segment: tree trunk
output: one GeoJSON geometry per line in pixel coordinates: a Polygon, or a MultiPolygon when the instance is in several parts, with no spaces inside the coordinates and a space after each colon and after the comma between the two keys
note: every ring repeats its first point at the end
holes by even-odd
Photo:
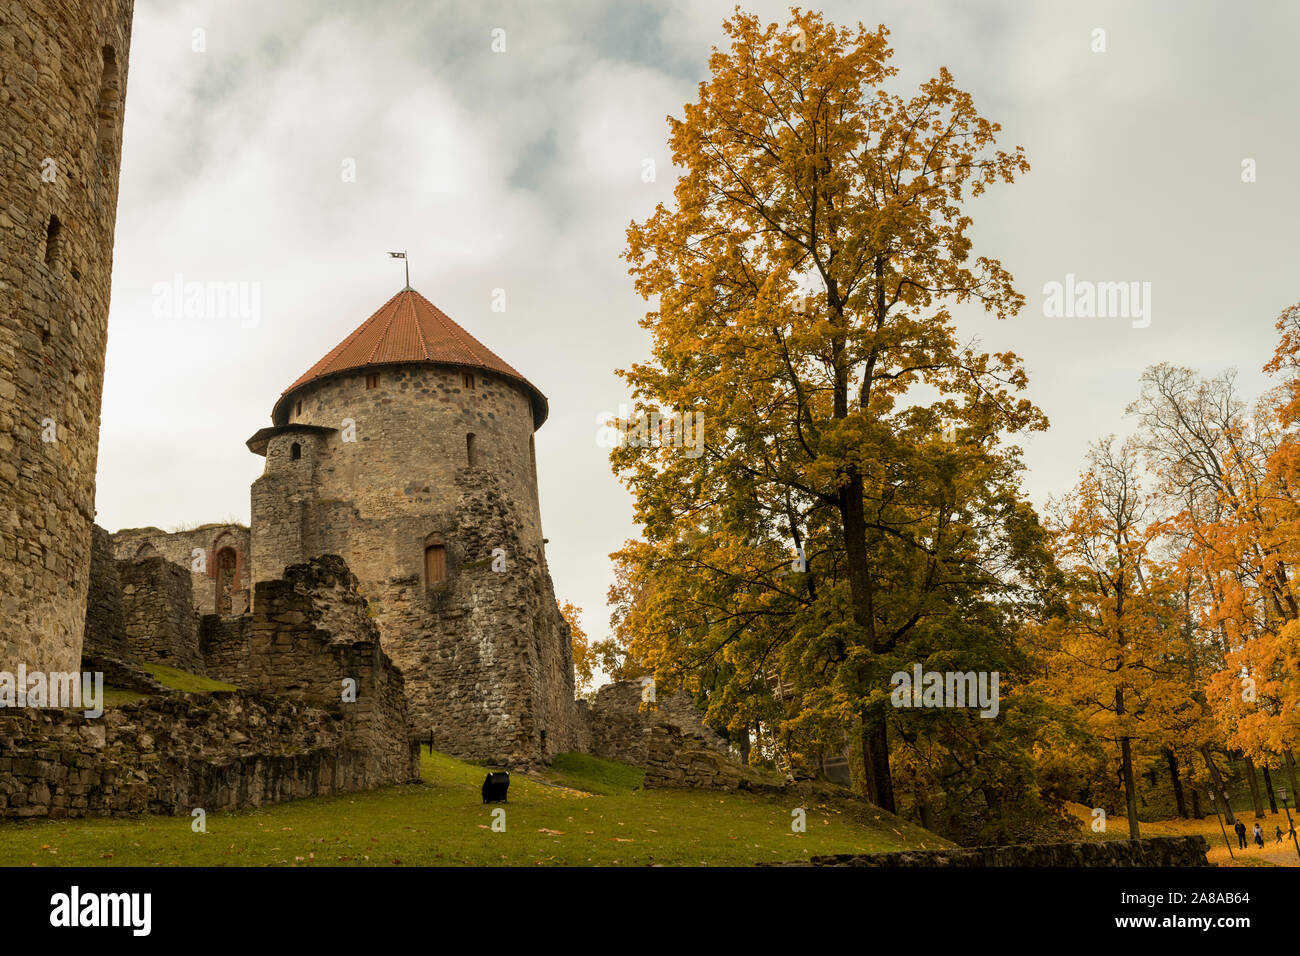
{"type": "Polygon", "coordinates": [[[860,789],[861,794],[870,802],[890,812],[895,812],[895,805],[892,780],[888,766],[889,759],[885,725],[883,719],[878,722],[864,720],[858,732],[858,748],[863,768],[863,785],[860,789]]]}
{"type": "Polygon", "coordinates": [[[1187,820],[1188,816],[1176,755],[1172,748],[1166,747],[1165,753],[1170,773],[1172,786],[1179,817],[1187,820]]]}
{"type": "Polygon", "coordinates": [[[1265,815],[1259,791],[1259,784],[1255,766],[1252,760],[1241,751],[1238,751],[1239,757],[1243,761],[1256,819],[1263,819],[1265,815]]]}
{"type": "Polygon", "coordinates": [[[1269,767],[1265,764],[1262,769],[1271,812],[1276,815],[1279,811],[1277,806],[1274,788],[1269,767]]]}
{"type": "Polygon", "coordinates": [[[933,831],[934,827],[933,815],[930,803],[926,794],[923,788],[918,788],[914,790],[914,799],[919,813],[920,825],[925,829],[933,831]]]}
{"type": "Polygon", "coordinates": [[[1203,816],[1200,804],[1199,793],[1199,787],[1195,786],[1190,787],[1193,819],[1200,820],[1203,816]]]}
{"type": "Polygon", "coordinates": [[[1211,791],[1215,799],[1215,804],[1222,803],[1225,816],[1228,824],[1233,826],[1236,822],[1225,787],[1217,767],[1214,763],[1208,746],[1201,746],[1200,751],[1211,779],[1211,791]]]}
{"type": "Polygon", "coordinates": [[[1291,805],[1296,806],[1297,799],[1300,799],[1300,786],[1297,785],[1297,777],[1294,758],[1291,750],[1287,749],[1284,753],[1285,762],[1289,777],[1290,785],[1291,789],[1289,793],[1291,805]]]}
{"type": "MultiPolygon", "coordinates": [[[[1137,802],[1131,752],[1130,737],[1120,737],[1122,763],[1121,764],[1121,774],[1125,790],[1130,839],[1140,839],[1137,815],[1137,802]]],[[[1118,718],[1125,714],[1124,696],[1122,686],[1115,689],[1115,712],[1118,718]]],[[[1117,610],[1117,614],[1122,612],[1122,606],[1117,610]]]]}
{"type": "Polygon", "coordinates": [[[1131,755],[1130,739],[1124,736],[1121,740],[1122,772],[1125,789],[1130,839],[1140,839],[1139,826],[1137,816],[1137,801],[1131,755]]]}
{"type": "MultiPolygon", "coordinates": [[[[856,468],[849,468],[847,482],[841,490],[841,509],[847,568],[854,621],[874,655],[883,649],[876,646],[873,599],[867,548],[863,480],[856,468]]],[[[886,717],[864,716],[861,746],[869,800],[892,814],[896,809],[889,758],[886,717]]]]}

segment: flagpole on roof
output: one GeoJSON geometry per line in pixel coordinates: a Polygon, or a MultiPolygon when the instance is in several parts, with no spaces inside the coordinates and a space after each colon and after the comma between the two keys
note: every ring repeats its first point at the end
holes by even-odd
{"type": "Polygon", "coordinates": [[[409,279],[409,261],[406,250],[401,252],[389,252],[390,257],[403,259],[405,262],[405,269],[406,283],[403,291],[413,291],[409,279]]]}

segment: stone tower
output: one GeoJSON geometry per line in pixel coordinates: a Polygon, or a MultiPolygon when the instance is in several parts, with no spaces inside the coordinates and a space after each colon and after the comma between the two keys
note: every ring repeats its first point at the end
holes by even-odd
{"type": "Polygon", "coordinates": [[[537,388],[413,289],[399,292],[283,393],[272,410],[273,425],[252,435],[247,446],[267,458],[264,473],[252,486],[250,558],[253,582],[281,577],[285,567],[326,553],[340,554],[356,574],[378,622],[384,648],[403,671],[415,733],[432,734],[437,748],[462,756],[524,766],[578,746],[572,653],[568,629],[557,609],[542,538],[533,436],[548,414],[547,401],[537,388]]]}
{"type": "Polygon", "coordinates": [[[102,389],[132,0],[25,0],[0,9],[0,451],[0,670],[13,670],[22,662],[30,669],[70,671],[79,668],[87,592],[102,389]]]}

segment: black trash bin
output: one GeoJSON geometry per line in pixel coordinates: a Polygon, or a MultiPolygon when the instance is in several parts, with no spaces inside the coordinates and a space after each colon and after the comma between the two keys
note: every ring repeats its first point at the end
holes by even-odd
{"type": "Polygon", "coordinates": [[[486,775],[482,788],[482,803],[507,802],[507,793],[509,785],[509,772],[493,772],[486,775]]]}

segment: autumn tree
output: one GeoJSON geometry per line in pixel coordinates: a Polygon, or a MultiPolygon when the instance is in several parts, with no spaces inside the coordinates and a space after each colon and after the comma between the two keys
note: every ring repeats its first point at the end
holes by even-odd
{"type": "Polygon", "coordinates": [[[1300,551],[1297,526],[1286,517],[1297,513],[1291,491],[1295,484],[1287,474],[1291,443],[1286,420],[1287,388],[1270,391],[1252,406],[1240,395],[1233,370],[1202,378],[1189,369],[1164,364],[1146,370],[1140,399],[1129,408],[1140,417],[1139,435],[1146,457],[1160,478],[1159,490],[1174,514],[1170,530],[1181,543],[1181,563],[1194,586],[1190,601],[1199,635],[1193,669],[1196,695],[1206,700],[1215,719],[1212,733],[1198,727],[1197,743],[1211,778],[1219,776],[1210,753],[1211,743],[1238,754],[1245,765],[1257,814],[1264,813],[1255,778],[1257,762],[1265,768],[1294,767],[1289,748],[1297,729],[1295,656],[1284,634],[1298,615],[1292,580],[1300,551]]]}
{"type": "Polygon", "coordinates": [[[795,10],[785,28],[739,12],[723,25],[731,47],[714,51],[698,100],[669,122],[673,163],[682,170],[671,209],[660,204],[646,221],[630,225],[626,255],[639,292],[652,306],[642,323],[653,335],[653,360],[622,373],[634,390],[638,414],[671,410],[703,414],[706,439],[698,456],[671,441],[625,443],[610,456],[637,498],[637,513],[662,583],[675,560],[687,575],[712,566],[708,587],[733,599],[695,626],[746,648],[738,680],[747,687],[782,681],[778,646],[798,661],[800,674],[823,674],[796,706],[814,723],[830,720],[853,729],[867,796],[889,810],[896,806],[889,761],[888,669],[919,629],[952,614],[949,572],[975,561],[981,575],[993,567],[984,545],[1004,532],[991,526],[1023,519],[1014,503],[983,517],[957,507],[952,485],[971,464],[998,470],[1004,433],[1046,427],[1042,413],[1017,394],[1027,382],[1015,354],[984,354],[958,341],[951,306],[971,302],[1002,319],[1024,303],[995,259],[973,256],[968,200],[1028,169],[1022,152],[996,149],[998,126],[982,117],[945,68],[909,98],[892,93],[887,29],[838,29],[815,14],[795,10]],[[798,573],[775,579],[795,559],[804,563],[798,573]],[[966,525],[971,520],[991,527],[983,538],[966,525]]]}
{"type": "Polygon", "coordinates": [[[1168,569],[1156,559],[1164,524],[1151,494],[1142,488],[1138,447],[1130,441],[1117,448],[1112,440],[1096,444],[1089,453],[1087,468],[1076,488],[1058,504],[1054,523],[1058,561],[1067,575],[1064,613],[1044,623],[1038,635],[1046,662],[1044,682],[1051,697],[1075,707],[1097,737],[1115,746],[1131,839],[1139,838],[1135,765],[1139,755],[1159,753],[1167,743],[1165,728],[1193,719],[1196,712],[1181,655],[1177,592],[1168,569]]]}

